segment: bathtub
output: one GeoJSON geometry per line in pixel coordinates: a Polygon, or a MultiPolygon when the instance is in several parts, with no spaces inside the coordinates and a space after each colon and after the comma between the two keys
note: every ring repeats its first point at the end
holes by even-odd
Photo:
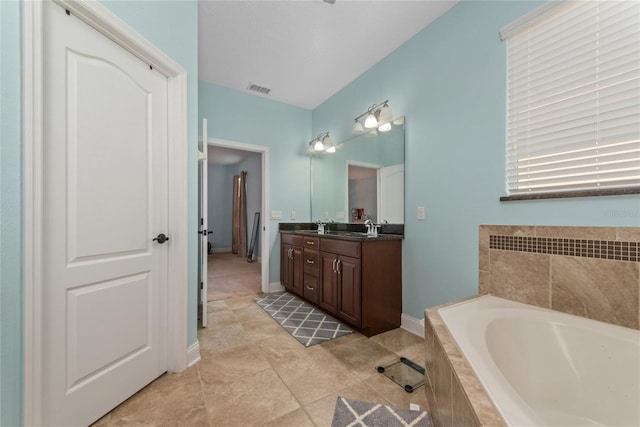
{"type": "Polygon", "coordinates": [[[442,308],[438,312],[495,406],[509,426],[640,426],[640,332],[630,329],[490,296],[485,296],[442,308]]]}

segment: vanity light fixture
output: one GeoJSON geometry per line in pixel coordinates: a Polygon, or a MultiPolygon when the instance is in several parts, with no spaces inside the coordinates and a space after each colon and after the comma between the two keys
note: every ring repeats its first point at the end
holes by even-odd
{"type": "Polygon", "coordinates": [[[378,128],[379,131],[384,132],[391,130],[391,126],[390,121],[394,118],[388,103],[388,99],[384,101],[373,105],[365,112],[355,118],[355,122],[352,128],[352,134],[357,135],[364,133],[366,130],[378,128]],[[358,120],[365,116],[364,125],[358,120]]]}
{"type": "Polygon", "coordinates": [[[320,152],[335,153],[336,148],[331,139],[328,132],[323,132],[315,138],[309,142],[309,152],[320,152]]]}

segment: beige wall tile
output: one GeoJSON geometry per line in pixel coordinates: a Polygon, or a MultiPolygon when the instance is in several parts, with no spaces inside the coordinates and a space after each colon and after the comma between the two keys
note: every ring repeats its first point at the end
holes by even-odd
{"type": "Polygon", "coordinates": [[[451,396],[452,404],[452,425],[458,427],[472,427],[481,426],[460,384],[454,376],[452,380],[452,392],[451,396]]]}
{"type": "Polygon", "coordinates": [[[535,226],[517,225],[482,225],[483,231],[491,235],[518,236],[530,237],[535,236],[535,226]]]}
{"type": "Polygon", "coordinates": [[[434,352],[433,348],[434,342],[434,331],[430,321],[428,317],[427,311],[425,309],[425,339],[425,368],[428,376],[433,368],[434,358],[434,352]]]}
{"type": "Polygon", "coordinates": [[[606,240],[615,240],[616,234],[615,228],[609,227],[576,227],[554,226],[536,226],[536,237],[568,238],[581,239],[606,240]]]}
{"type": "Polygon", "coordinates": [[[550,308],[549,291],[549,255],[532,253],[495,250],[491,250],[491,267],[490,288],[493,295],[516,301],[547,308],[550,308]]]}
{"type": "Polygon", "coordinates": [[[489,263],[489,237],[490,235],[488,226],[480,225],[479,228],[479,271],[488,271],[490,266],[489,263]]]}
{"type": "Polygon", "coordinates": [[[440,344],[437,337],[434,344],[435,357],[434,372],[434,385],[433,389],[435,401],[439,411],[433,416],[439,426],[446,427],[455,427],[452,423],[452,413],[451,390],[452,372],[446,355],[443,348],[440,344]]]}
{"type": "Polygon", "coordinates": [[[621,241],[640,242],[640,227],[621,227],[616,229],[616,240],[621,241]]]}
{"type": "Polygon", "coordinates": [[[552,309],[576,315],[632,328],[639,329],[639,296],[640,290],[639,263],[574,257],[553,256],[551,261],[552,271],[552,309]]]}
{"type": "Polygon", "coordinates": [[[488,271],[480,271],[479,274],[479,294],[484,295],[489,294],[491,293],[490,276],[490,272],[488,271]]]}

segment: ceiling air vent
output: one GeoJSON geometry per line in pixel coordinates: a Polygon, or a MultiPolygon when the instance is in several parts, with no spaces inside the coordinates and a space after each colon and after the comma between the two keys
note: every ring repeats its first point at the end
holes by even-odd
{"type": "Polygon", "coordinates": [[[257,92],[263,94],[268,95],[271,90],[271,89],[258,85],[251,83],[250,83],[248,87],[248,90],[257,92]]]}

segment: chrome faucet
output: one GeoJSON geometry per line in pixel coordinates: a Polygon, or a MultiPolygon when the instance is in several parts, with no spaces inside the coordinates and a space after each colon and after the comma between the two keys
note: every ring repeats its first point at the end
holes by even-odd
{"type": "Polygon", "coordinates": [[[368,219],[363,223],[366,225],[367,229],[367,237],[377,237],[378,234],[377,231],[378,226],[375,224],[369,219],[368,219]]]}
{"type": "Polygon", "coordinates": [[[318,220],[316,223],[318,228],[317,229],[318,234],[324,234],[325,232],[325,224],[318,220]]]}

